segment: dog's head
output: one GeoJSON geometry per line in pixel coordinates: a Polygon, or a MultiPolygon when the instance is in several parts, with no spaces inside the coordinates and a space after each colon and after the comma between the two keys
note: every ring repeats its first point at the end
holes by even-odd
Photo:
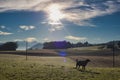
{"type": "Polygon", "coordinates": [[[85,60],[88,62],[90,62],[90,60],[88,59],[85,60]]]}

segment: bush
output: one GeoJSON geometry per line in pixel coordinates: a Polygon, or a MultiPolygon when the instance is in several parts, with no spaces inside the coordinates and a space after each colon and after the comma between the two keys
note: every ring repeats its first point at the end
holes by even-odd
{"type": "Polygon", "coordinates": [[[1,45],[0,46],[0,51],[5,51],[3,50],[7,51],[5,50],[9,51],[13,51],[16,50],[18,46],[16,42],[7,42],[1,45]]]}

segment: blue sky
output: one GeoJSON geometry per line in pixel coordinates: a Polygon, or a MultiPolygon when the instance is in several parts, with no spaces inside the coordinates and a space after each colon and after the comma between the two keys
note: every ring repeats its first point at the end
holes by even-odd
{"type": "Polygon", "coordinates": [[[91,43],[99,43],[106,42],[114,40],[120,40],[120,0],[0,0],[0,42],[15,41],[22,41],[26,40],[30,42],[36,41],[40,42],[53,41],[60,41],[65,40],[73,42],[80,42],[88,41],[91,43]]]}

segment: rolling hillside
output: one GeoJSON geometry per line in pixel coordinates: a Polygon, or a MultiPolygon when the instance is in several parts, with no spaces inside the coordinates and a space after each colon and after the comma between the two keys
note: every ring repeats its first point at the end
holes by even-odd
{"type": "MultiPolygon", "coordinates": [[[[99,64],[100,66],[99,62],[97,62],[98,64],[90,62],[87,67],[86,70],[87,71],[83,71],[75,69],[75,63],[71,58],[67,57],[58,57],[52,56],[54,57],[47,56],[49,57],[43,56],[45,57],[33,56],[28,56],[28,60],[26,62],[25,57],[25,56],[20,55],[4,54],[0,54],[0,79],[3,80],[119,80],[120,78],[120,68],[113,68],[107,67],[101,66],[103,67],[98,67],[99,64]],[[94,68],[93,65],[94,64],[96,64],[97,66],[94,65],[94,68]]],[[[99,60],[107,60],[107,58],[100,57],[102,58],[99,60]]],[[[98,61],[99,58],[97,58],[93,57],[95,61],[98,61]]],[[[102,65],[105,65],[102,63],[101,61],[102,65]]],[[[89,58],[91,57],[86,57],[89,58]]]]}

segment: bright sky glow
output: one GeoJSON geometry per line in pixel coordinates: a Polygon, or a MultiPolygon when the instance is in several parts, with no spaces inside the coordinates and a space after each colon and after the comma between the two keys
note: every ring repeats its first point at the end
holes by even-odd
{"type": "Polygon", "coordinates": [[[45,12],[47,12],[47,17],[48,15],[47,20],[48,20],[47,23],[48,23],[50,27],[49,31],[52,32],[57,31],[55,30],[60,30],[64,27],[62,22],[60,21],[65,18],[65,15],[62,11],[62,6],[61,6],[58,4],[52,4],[48,6],[45,12]]]}
{"type": "Polygon", "coordinates": [[[48,16],[49,22],[49,24],[54,25],[61,25],[62,24],[60,20],[64,18],[64,15],[61,11],[61,10],[60,6],[56,4],[53,4],[48,7],[48,12],[49,18],[48,16]]]}

